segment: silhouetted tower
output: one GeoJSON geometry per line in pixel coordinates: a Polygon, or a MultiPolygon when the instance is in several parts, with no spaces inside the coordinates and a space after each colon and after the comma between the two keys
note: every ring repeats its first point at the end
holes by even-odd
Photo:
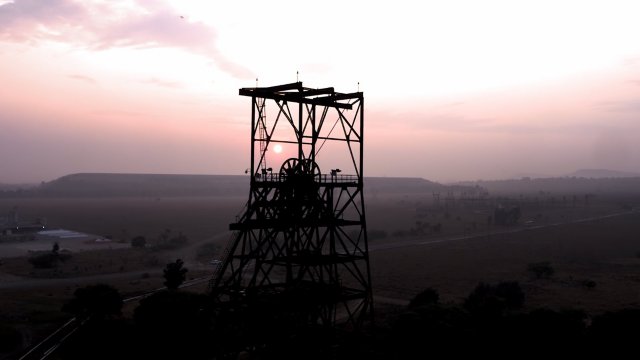
{"type": "Polygon", "coordinates": [[[7,219],[7,224],[11,227],[17,228],[19,223],[18,207],[16,206],[15,206],[9,211],[7,219]]]}
{"type": "Polygon", "coordinates": [[[440,207],[440,193],[438,192],[432,192],[435,206],[438,208],[440,207]]]}
{"type": "Polygon", "coordinates": [[[454,206],[455,204],[455,199],[454,192],[450,190],[448,190],[447,193],[445,200],[445,205],[447,209],[454,206]]]}
{"type": "Polygon", "coordinates": [[[245,305],[258,302],[261,307],[277,304],[292,311],[297,323],[357,329],[373,312],[363,188],[363,92],[338,93],[332,88],[313,89],[303,87],[301,82],[276,86],[239,89],[239,94],[252,99],[250,186],[249,199],[243,215],[229,228],[235,231],[220,265],[211,282],[211,290],[221,303],[245,305]],[[267,168],[267,160],[272,164],[280,164],[278,169],[267,168]]]}

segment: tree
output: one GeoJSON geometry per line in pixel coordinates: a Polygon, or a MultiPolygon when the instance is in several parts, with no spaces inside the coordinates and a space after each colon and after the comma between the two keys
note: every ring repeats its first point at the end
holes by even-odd
{"type": "Polygon", "coordinates": [[[507,308],[512,309],[520,308],[523,306],[525,299],[525,295],[519,283],[517,282],[501,282],[496,285],[495,289],[495,293],[498,297],[502,298],[507,308]]]}
{"type": "Polygon", "coordinates": [[[46,269],[49,268],[53,268],[57,266],[59,262],[63,262],[69,259],[71,255],[67,253],[60,253],[60,247],[57,241],[56,243],[55,241],[50,252],[44,251],[38,252],[29,258],[28,261],[36,268],[46,269]]]}
{"type": "Polygon", "coordinates": [[[548,261],[543,262],[533,263],[528,265],[528,271],[532,273],[538,279],[545,278],[549,278],[553,275],[555,271],[548,261]]]}
{"type": "Polygon", "coordinates": [[[221,338],[212,334],[214,323],[214,309],[209,297],[205,295],[186,292],[169,291],[163,290],[141,300],[139,306],[135,309],[133,318],[139,334],[138,340],[145,353],[144,358],[207,359],[211,358],[210,352],[214,351],[221,338]]]}
{"type": "Polygon", "coordinates": [[[474,290],[465,300],[464,307],[472,313],[485,317],[494,317],[502,315],[507,310],[511,310],[519,308],[524,304],[525,296],[518,282],[501,282],[496,285],[487,284],[480,282],[474,290]]]}
{"type": "Polygon", "coordinates": [[[109,285],[103,284],[96,284],[77,289],[74,293],[74,298],[72,299],[63,306],[62,311],[74,314],[76,317],[81,318],[93,317],[95,319],[103,319],[107,317],[120,314],[123,304],[123,299],[117,289],[109,285]]]}
{"type": "Polygon", "coordinates": [[[14,327],[10,325],[0,324],[0,354],[11,352],[17,350],[22,344],[22,336],[21,332],[14,327]]]}
{"type": "Polygon", "coordinates": [[[168,263],[163,271],[165,280],[164,285],[170,290],[176,290],[185,280],[188,269],[183,267],[184,263],[181,259],[178,259],[174,262],[168,263]]]}
{"type": "Polygon", "coordinates": [[[50,252],[41,252],[43,253],[38,253],[28,258],[28,260],[35,268],[44,269],[52,268],[56,266],[58,262],[58,257],[56,253],[50,252]]]}
{"type": "Polygon", "coordinates": [[[439,294],[436,289],[431,288],[427,288],[418,294],[411,300],[409,304],[409,309],[428,305],[437,304],[439,300],[439,294]]]}

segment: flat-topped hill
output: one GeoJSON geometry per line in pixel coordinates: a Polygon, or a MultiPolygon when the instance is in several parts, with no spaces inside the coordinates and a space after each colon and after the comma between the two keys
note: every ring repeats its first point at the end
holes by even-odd
{"type": "MultiPolygon", "coordinates": [[[[170,174],[129,174],[107,173],[79,173],[64,176],[52,181],[44,183],[29,189],[22,190],[18,193],[12,192],[5,192],[5,196],[11,195],[18,196],[77,197],[129,197],[133,196],[154,197],[207,196],[247,196],[249,189],[249,175],[192,175],[170,174]]],[[[380,194],[389,193],[427,193],[443,191],[444,185],[420,178],[404,178],[366,177],[365,182],[365,192],[380,194]]]]}

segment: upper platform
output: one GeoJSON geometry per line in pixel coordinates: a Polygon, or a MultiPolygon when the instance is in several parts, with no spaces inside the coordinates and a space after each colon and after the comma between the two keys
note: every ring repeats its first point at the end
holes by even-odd
{"type": "Polygon", "coordinates": [[[256,97],[300,103],[347,109],[352,109],[353,100],[363,100],[363,92],[345,93],[341,93],[335,92],[333,87],[316,89],[303,87],[302,82],[293,83],[267,87],[241,88],[238,95],[245,96],[256,97]]]}
{"type": "MultiPolygon", "coordinates": [[[[316,174],[307,176],[312,177],[314,182],[323,186],[335,184],[346,185],[358,185],[358,176],[346,174],[345,175],[339,174],[316,174]]],[[[289,178],[288,174],[266,172],[268,173],[255,173],[254,180],[258,183],[273,185],[280,183],[285,183],[289,178]]]]}

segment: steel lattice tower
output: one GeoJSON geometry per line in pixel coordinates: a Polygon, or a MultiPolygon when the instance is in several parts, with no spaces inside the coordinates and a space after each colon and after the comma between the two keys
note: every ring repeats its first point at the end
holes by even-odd
{"type": "Polygon", "coordinates": [[[222,304],[246,304],[254,301],[278,303],[294,313],[296,323],[357,329],[373,312],[363,187],[363,92],[338,93],[332,88],[313,89],[303,87],[301,82],[276,86],[239,89],[239,94],[252,99],[250,190],[245,212],[229,227],[234,233],[210,285],[213,293],[222,304]],[[275,170],[266,164],[276,164],[275,170]]]}

